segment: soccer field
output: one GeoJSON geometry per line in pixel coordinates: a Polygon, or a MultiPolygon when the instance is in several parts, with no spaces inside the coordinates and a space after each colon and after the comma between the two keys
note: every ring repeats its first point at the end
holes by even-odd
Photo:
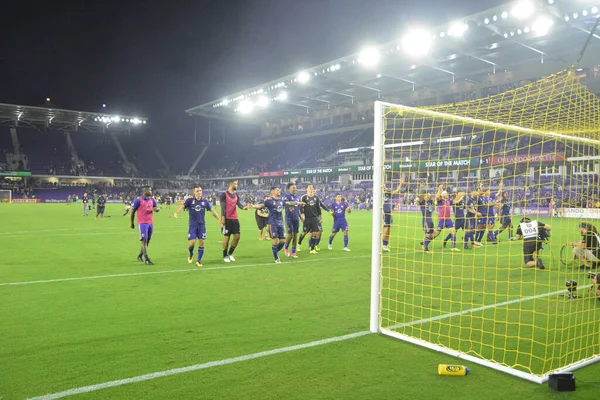
{"type": "MultiPolygon", "coordinates": [[[[342,252],[342,234],[338,234],[332,252],[326,249],[331,220],[326,216],[320,254],[309,255],[305,244],[296,261],[282,256],[282,264],[274,265],[269,242],[258,242],[253,212],[241,212],[242,238],[233,264],[222,263],[220,230],[213,218],[208,218],[208,235],[202,269],[187,264],[187,215],[168,219],[175,207],[155,215],[155,235],[148,251],[155,265],[149,267],[135,261],[139,249],[137,230],[130,230],[121,205],[108,204],[105,221],[81,216],[81,206],[0,204],[0,399],[21,399],[57,393],[88,399],[296,399],[439,398],[500,399],[597,398],[597,386],[583,382],[599,380],[600,364],[592,365],[577,372],[578,386],[576,394],[553,394],[547,386],[535,385],[471,363],[469,377],[437,376],[437,364],[465,363],[452,357],[380,335],[368,334],[370,284],[371,212],[355,212],[349,215],[351,253],[342,252]]],[[[466,297],[439,305],[438,316],[483,304],[490,306],[501,302],[543,294],[535,291],[567,277],[588,285],[584,272],[567,272],[556,260],[561,241],[577,239],[574,220],[553,221],[553,261],[548,252],[544,255],[548,271],[523,270],[519,243],[501,242],[485,260],[506,260],[486,282],[496,281],[492,287],[465,287],[466,297]],[[503,279],[532,279],[543,282],[522,293],[502,292],[503,279]]],[[[384,289],[400,293],[418,274],[439,276],[434,286],[422,281],[421,288],[429,287],[428,301],[433,303],[453,277],[467,273],[480,262],[472,253],[452,253],[441,248],[441,237],[432,243],[433,255],[425,255],[418,249],[419,221],[415,214],[396,215],[395,235],[401,229],[413,233],[414,241],[392,242],[392,257],[384,261],[384,289]],[[406,275],[385,278],[391,262],[407,264],[406,275]],[[418,271],[435,263],[448,266],[448,271],[418,271]]],[[[394,320],[391,303],[383,305],[383,318],[394,320]]],[[[410,328],[440,333],[436,329],[421,323],[410,328]]],[[[600,308],[588,298],[572,303],[600,308]]],[[[465,318],[448,318],[444,323],[466,324],[465,318]]],[[[428,303],[423,319],[433,315],[428,303]]],[[[510,326],[510,318],[503,315],[498,318],[510,326]]]]}

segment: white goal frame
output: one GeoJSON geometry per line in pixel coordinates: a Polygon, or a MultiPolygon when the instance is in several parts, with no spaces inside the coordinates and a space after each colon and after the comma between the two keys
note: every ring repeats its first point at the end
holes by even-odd
{"type": "MultiPolygon", "coordinates": [[[[374,132],[373,189],[372,254],[370,314],[370,332],[379,333],[389,336],[443,353],[512,375],[536,383],[541,384],[547,382],[551,374],[570,372],[600,361],[600,356],[596,356],[576,362],[543,375],[537,375],[525,372],[488,360],[472,356],[465,353],[402,334],[381,326],[381,296],[382,279],[381,268],[382,264],[383,192],[384,138],[384,107],[390,107],[401,110],[413,111],[417,108],[387,102],[375,101],[374,106],[374,132]]],[[[600,146],[599,140],[569,136],[562,134],[485,121],[467,117],[452,115],[452,120],[468,123],[484,124],[488,126],[530,134],[595,144],[600,146]]],[[[406,322],[394,328],[429,322],[445,318],[446,314],[419,321],[406,322]]],[[[419,108],[419,113],[433,117],[448,117],[449,114],[419,108]]],[[[492,304],[471,310],[467,310],[452,314],[448,316],[480,311],[484,309],[493,308],[500,305],[492,304]]]]}
{"type": "MultiPolygon", "coordinates": [[[[8,203],[12,203],[12,190],[0,189],[0,193],[8,192],[8,203]]],[[[0,197],[0,202],[4,202],[1,200],[7,197],[0,197]]]]}

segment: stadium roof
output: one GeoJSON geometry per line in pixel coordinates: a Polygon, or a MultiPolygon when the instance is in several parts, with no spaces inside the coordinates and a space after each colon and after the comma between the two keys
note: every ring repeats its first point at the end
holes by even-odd
{"type": "MultiPolygon", "coordinates": [[[[352,107],[357,104],[411,92],[418,88],[465,80],[514,68],[526,62],[552,60],[564,68],[572,65],[600,15],[598,2],[579,0],[519,0],[435,28],[410,31],[400,39],[380,45],[253,87],[187,110],[188,114],[214,118],[257,123],[300,115],[309,115],[315,112],[340,107],[352,107]]],[[[588,54],[600,53],[600,34],[596,32],[589,45],[588,54]]]]}
{"type": "Polygon", "coordinates": [[[26,127],[71,131],[85,131],[98,133],[111,132],[117,133],[118,132],[128,131],[133,128],[147,123],[147,119],[143,118],[110,114],[68,110],[56,108],[27,106],[23,105],[13,105],[0,103],[0,125],[15,127],[21,126],[26,127]]]}

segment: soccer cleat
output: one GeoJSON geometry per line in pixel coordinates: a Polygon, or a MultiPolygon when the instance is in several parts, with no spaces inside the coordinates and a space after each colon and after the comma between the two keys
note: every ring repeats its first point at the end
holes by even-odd
{"type": "Polygon", "coordinates": [[[328,247],[329,250],[332,250],[333,248],[331,244],[329,244],[328,247]]]}
{"type": "Polygon", "coordinates": [[[297,260],[298,257],[296,253],[292,253],[291,257],[294,258],[296,258],[297,260]]]}
{"type": "Polygon", "coordinates": [[[196,264],[197,267],[202,267],[203,266],[201,262],[199,261],[197,261],[196,264]]]}
{"type": "Polygon", "coordinates": [[[227,256],[223,258],[223,261],[227,263],[230,263],[231,261],[229,256],[227,256]]]}
{"type": "Polygon", "coordinates": [[[443,248],[446,248],[447,246],[447,242],[445,239],[443,242],[443,248]]]}
{"type": "Polygon", "coordinates": [[[317,251],[313,249],[314,250],[310,250],[310,254],[318,254],[318,252],[317,251]]]}
{"type": "Polygon", "coordinates": [[[301,250],[300,246],[298,246],[296,250],[298,252],[302,251],[301,250]]]}
{"type": "Polygon", "coordinates": [[[433,254],[432,251],[431,251],[428,249],[424,249],[424,251],[423,249],[424,253],[429,254],[433,254]]]}
{"type": "Polygon", "coordinates": [[[137,260],[140,262],[144,262],[144,261],[141,255],[138,255],[137,260]]]}
{"type": "Polygon", "coordinates": [[[290,257],[291,253],[290,253],[289,249],[284,249],[285,256],[290,257]]]}
{"type": "Polygon", "coordinates": [[[275,259],[275,264],[280,264],[281,262],[282,261],[278,258],[279,259],[275,259]]]}
{"type": "Polygon", "coordinates": [[[386,252],[390,252],[390,250],[388,246],[384,246],[383,245],[382,250],[386,252]]]}
{"type": "Polygon", "coordinates": [[[320,250],[321,249],[317,246],[315,246],[314,251],[315,249],[318,253],[320,250]]]}
{"type": "Polygon", "coordinates": [[[545,265],[544,267],[542,260],[538,258],[536,261],[536,265],[538,269],[545,269],[545,265]]]}
{"type": "Polygon", "coordinates": [[[352,251],[348,248],[346,246],[343,250],[343,251],[348,252],[352,251]]]}
{"type": "Polygon", "coordinates": [[[234,255],[230,255],[228,256],[231,262],[235,262],[237,260],[232,256],[234,255]]]}
{"type": "Polygon", "coordinates": [[[477,247],[483,247],[483,244],[479,242],[474,242],[473,245],[477,247]]]}
{"type": "Polygon", "coordinates": [[[458,248],[451,248],[451,251],[456,252],[460,252],[460,249],[458,248]]]}
{"type": "Polygon", "coordinates": [[[154,263],[149,259],[148,259],[145,261],[145,265],[154,265],[154,263]]]}
{"type": "Polygon", "coordinates": [[[191,264],[193,263],[193,256],[189,256],[188,259],[188,263],[191,264]]]}

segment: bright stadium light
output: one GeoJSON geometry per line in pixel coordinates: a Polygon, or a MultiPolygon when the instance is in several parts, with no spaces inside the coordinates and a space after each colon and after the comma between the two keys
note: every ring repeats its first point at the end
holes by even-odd
{"type": "MultiPolygon", "coordinates": [[[[461,22],[457,22],[452,25],[448,31],[448,35],[456,37],[461,37],[468,28],[468,24],[461,22]]],[[[489,19],[488,22],[489,24],[489,19]]]]}
{"type": "Polygon", "coordinates": [[[303,84],[309,81],[310,77],[310,76],[307,72],[303,71],[304,72],[299,73],[297,77],[298,82],[303,84]]]}
{"type": "Polygon", "coordinates": [[[259,98],[257,102],[257,105],[262,108],[263,108],[267,107],[269,103],[269,99],[267,97],[263,96],[259,97],[259,98]]]}
{"type": "Polygon", "coordinates": [[[241,113],[244,114],[248,114],[252,111],[253,107],[252,103],[249,101],[247,100],[243,100],[239,105],[237,110],[241,113]]]}
{"type": "Polygon", "coordinates": [[[595,6],[591,8],[592,15],[593,14],[597,14],[599,10],[598,7],[595,6]]]}
{"type": "Polygon", "coordinates": [[[550,18],[542,16],[536,19],[533,23],[531,29],[533,31],[539,35],[542,36],[546,35],[553,24],[553,22],[550,18]]]}
{"type": "Polygon", "coordinates": [[[222,105],[227,106],[229,104],[229,100],[228,99],[225,99],[222,101],[222,105]]]}
{"type": "Polygon", "coordinates": [[[427,30],[423,29],[416,29],[406,34],[402,39],[402,45],[403,49],[407,55],[415,57],[423,56],[428,54],[432,46],[433,40],[431,34],[427,30]]]}
{"type": "Polygon", "coordinates": [[[511,10],[511,15],[518,19],[525,19],[530,17],[535,12],[535,7],[533,3],[529,0],[520,0],[515,4],[511,10]]]}
{"type": "Polygon", "coordinates": [[[281,92],[280,92],[276,99],[280,101],[285,101],[288,97],[288,96],[287,92],[283,91],[281,92]]]}
{"type": "Polygon", "coordinates": [[[371,67],[376,65],[379,62],[381,57],[378,48],[370,47],[360,52],[358,60],[361,64],[367,67],[371,67]]]}

